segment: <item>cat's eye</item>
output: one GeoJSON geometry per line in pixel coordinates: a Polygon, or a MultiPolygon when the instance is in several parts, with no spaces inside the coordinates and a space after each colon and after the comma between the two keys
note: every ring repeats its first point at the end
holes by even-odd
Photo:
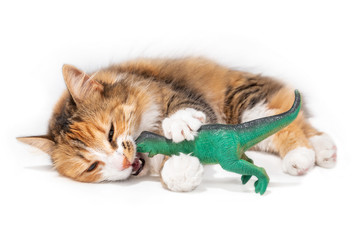
{"type": "Polygon", "coordinates": [[[96,167],[97,167],[99,162],[97,161],[92,164],[90,166],[86,171],[89,172],[94,171],[92,170],[96,169],[96,167]]]}
{"type": "Polygon", "coordinates": [[[113,141],[114,131],[114,127],[112,123],[111,126],[108,136],[108,141],[111,143],[113,141]]]}

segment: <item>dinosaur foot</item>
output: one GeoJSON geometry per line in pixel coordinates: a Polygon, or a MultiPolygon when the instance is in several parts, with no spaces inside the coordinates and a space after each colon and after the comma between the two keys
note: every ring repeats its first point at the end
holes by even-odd
{"type": "Polygon", "coordinates": [[[269,182],[268,179],[264,178],[265,179],[258,179],[254,184],[255,188],[255,192],[258,193],[260,193],[260,195],[263,195],[265,192],[267,188],[269,182]]]}
{"type": "Polygon", "coordinates": [[[243,185],[244,184],[245,185],[250,179],[252,176],[253,175],[242,175],[241,180],[243,185]]]}

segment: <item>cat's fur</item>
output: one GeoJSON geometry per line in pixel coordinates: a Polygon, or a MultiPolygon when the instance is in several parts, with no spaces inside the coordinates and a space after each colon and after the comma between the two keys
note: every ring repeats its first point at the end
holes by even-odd
{"type": "MultiPolygon", "coordinates": [[[[223,123],[234,124],[283,112],[289,109],[293,101],[293,90],[275,79],[229,69],[204,58],[184,58],[182,59],[139,59],[118,65],[114,65],[89,75],[69,65],[64,65],[63,70],[64,79],[68,88],[55,106],[47,135],[21,138],[19,140],[39,148],[50,155],[54,165],[60,174],[79,181],[90,182],[125,179],[129,177],[134,169],[138,169],[138,157],[146,158],[145,168],[139,175],[144,175],[149,171],[163,175],[162,181],[167,188],[178,191],[188,191],[197,186],[201,180],[202,167],[196,158],[185,155],[170,158],[166,163],[161,155],[150,159],[136,153],[135,139],[144,130],[160,133],[176,141],[191,140],[202,123],[223,123]]],[[[331,139],[311,126],[302,111],[294,122],[284,129],[257,145],[255,149],[276,153],[282,158],[284,171],[294,175],[301,175],[307,172],[315,163],[323,167],[333,167],[336,160],[336,148],[331,139]]]]}

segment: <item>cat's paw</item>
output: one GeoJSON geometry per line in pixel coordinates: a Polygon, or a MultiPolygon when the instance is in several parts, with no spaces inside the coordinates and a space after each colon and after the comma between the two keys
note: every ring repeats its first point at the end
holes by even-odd
{"type": "Polygon", "coordinates": [[[175,113],[168,118],[165,118],[162,123],[162,126],[165,137],[171,139],[175,142],[180,142],[186,139],[190,141],[193,140],[196,135],[197,131],[206,120],[206,116],[203,112],[190,108],[185,108],[187,109],[180,110],[175,113]]]}
{"type": "Polygon", "coordinates": [[[315,165],[315,154],[314,150],[308,148],[302,147],[298,147],[288,152],[284,157],[282,165],[284,172],[288,173],[292,175],[303,175],[315,165]]]}
{"type": "Polygon", "coordinates": [[[185,192],[190,191],[197,187],[201,182],[203,174],[203,167],[198,158],[180,153],[180,156],[173,156],[166,161],[161,172],[161,175],[163,183],[169,190],[179,192],[185,192]]]}
{"type": "Polygon", "coordinates": [[[319,166],[327,168],[331,168],[335,166],[337,157],[337,150],[336,146],[331,138],[326,134],[321,134],[323,135],[314,136],[309,139],[312,145],[315,150],[316,158],[316,164],[319,166]]]}

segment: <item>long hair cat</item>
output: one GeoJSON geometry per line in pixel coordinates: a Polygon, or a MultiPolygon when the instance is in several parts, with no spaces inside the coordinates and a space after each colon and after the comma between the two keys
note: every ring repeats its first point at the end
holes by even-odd
{"type": "MultiPolygon", "coordinates": [[[[219,123],[236,124],[284,112],[289,109],[294,97],[292,88],[272,78],[229,69],[204,58],[191,57],[178,59],[138,59],[113,66],[88,74],[70,65],[63,65],[63,75],[67,88],[55,106],[46,135],[17,138],[22,142],[35,146],[50,155],[53,165],[60,174],[75,180],[85,182],[93,182],[123,180],[133,175],[159,174],[164,186],[173,191],[190,191],[200,184],[203,168],[198,159],[188,155],[173,156],[169,158],[158,155],[150,159],[144,154],[137,153],[134,140],[143,131],[153,131],[177,142],[193,139],[201,125],[207,123],[219,123]]],[[[328,135],[317,130],[310,124],[302,110],[297,118],[292,124],[255,146],[254,150],[271,152],[282,157],[282,169],[292,175],[303,175],[315,165],[328,168],[333,167],[336,161],[336,146],[328,135]]]]}

